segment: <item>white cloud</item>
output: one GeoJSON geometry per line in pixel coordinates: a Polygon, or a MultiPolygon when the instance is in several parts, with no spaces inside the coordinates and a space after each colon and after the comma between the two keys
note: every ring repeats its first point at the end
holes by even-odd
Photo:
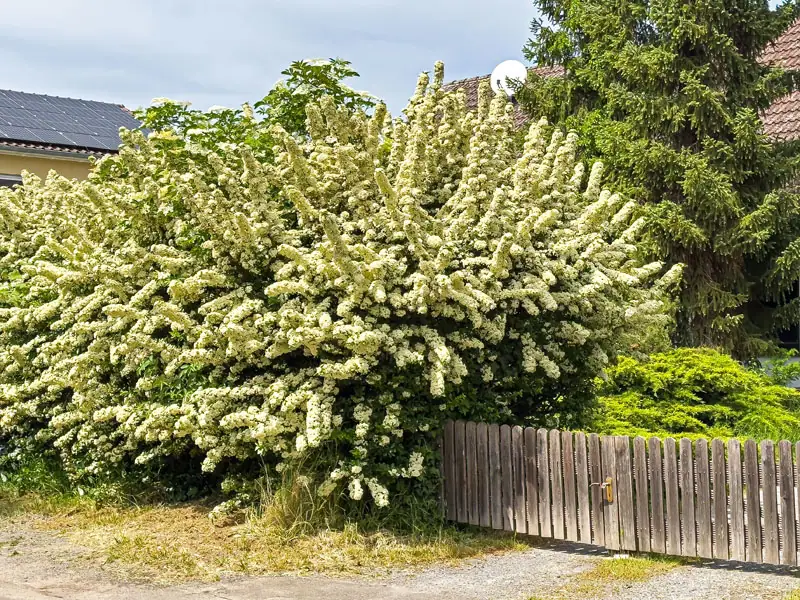
{"type": "Polygon", "coordinates": [[[140,0],[124,3],[119,0],[27,0],[5,4],[0,12],[0,62],[3,74],[0,87],[36,92],[120,102],[133,107],[148,103],[151,98],[161,96],[190,100],[197,106],[234,105],[263,96],[290,62],[299,58],[339,56],[350,60],[363,77],[354,85],[387,99],[396,113],[413,89],[416,75],[439,59],[446,61],[448,80],[487,73],[502,59],[519,58],[534,12],[529,0],[404,0],[140,0]]]}

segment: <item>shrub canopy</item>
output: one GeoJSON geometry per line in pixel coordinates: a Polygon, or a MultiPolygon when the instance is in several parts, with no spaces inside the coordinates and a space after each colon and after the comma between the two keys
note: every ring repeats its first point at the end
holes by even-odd
{"type": "Polygon", "coordinates": [[[44,182],[26,173],[23,187],[0,191],[0,408],[0,437],[17,451],[56,451],[75,474],[148,467],[159,471],[197,459],[205,470],[223,474],[252,473],[262,463],[279,470],[311,459],[322,492],[346,489],[351,499],[372,498],[379,507],[388,503],[388,487],[398,491],[430,469],[434,437],[444,417],[455,415],[505,420],[564,412],[569,403],[585,403],[594,377],[612,357],[651,336],[662,339],[669,320],[665,291],[680,276],[678,267],[664,274],[660,263],[641,264],[635,246],[643,224],[632,203],[600,188],[602,166],[597,162],[587,176],[575,156],[576,135],[554,131],[548,143],[546,122],[532,125],[522,148],[515,147],[510,105],[484,88],[478,112],[466,112],[464,95],[441,91],[443,68],[439,64],[432,84],[424,74],[401,120],[390,121],[382,104],[371,114],[336,106],[329,97],[308,106],[308,138],[293,136],[263,120],[249,124],[282,140],[267,159],[257,156],[246,143],[220,142],[214,131],[124,132],[120,155],[105,158],[87,182],[68,181],[53,174],[44,182]]]}
{"type": "Polygon", "coordinates": [[[629,357],[620,359],[618,364],[607,370],[608,379],[601,386],[596,418],[590,424],[591,430],[606,434],[705,437],[752,437],[756,439],[785,439],[796,440],[800,438],[800,392],[774,383],[766,375],[747,369],[727,355],[711,349],[683,349],[653,355],[649,360],[641,361],[629,357]]]}

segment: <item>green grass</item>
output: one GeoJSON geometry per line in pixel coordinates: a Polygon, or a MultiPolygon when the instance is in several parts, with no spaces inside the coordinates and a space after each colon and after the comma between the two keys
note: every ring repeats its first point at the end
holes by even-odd
{"type": "Polygon", "coordinates": [[[581,575],[581,578],[601,583],[631,583],[645,581],[669,571],[682,564],[681,559],[654,555],[652,556],[641,556],[604,560],[599,563],[594,569],[581,575]]]}
{"type": "Polygon", "coordinates": [[[664,574],[685,563],[682,559],[657,555],[645,555],[623,558],[611,558],[598,561],[593,568],[579,574],[563,588],[551,595],[539,596],[532,596],[527,600],[564,600],[576,598],[594,598],[602,596],[613,597],[614,592],[623,585],[643,582],[664,574]]]}

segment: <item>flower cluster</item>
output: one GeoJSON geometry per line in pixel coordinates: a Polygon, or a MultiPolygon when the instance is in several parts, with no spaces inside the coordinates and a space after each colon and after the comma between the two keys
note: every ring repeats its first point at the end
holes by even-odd
{"type": "Polygon", "coordinates": [[[632,204],[601,188],[602,165],[596,163],[587,175],[576,157],[576,138],[533,123],[521,148],[515,144],[511,107],[501,95],[490,101],[485,88],[478,112],[466,111],[464,94],[443,91],[441,64],[432,82],[424,74],[403,118],[391,120],[382,104],[371,115],[335,106],[328,98],[308,107],[308,139],[295,138],[276,127],[269,132],[282,142],[271,159],[256,156],[245,144],[206,142],[200,133],[187,140],[170,132],[124,132],[120,155],[104,158],[87,182],[68,181],[53,174],[44,182],[26,173],[23,187],[0,191],[0,437],[22,447],[47,446],[77,470],[100,472],[201,454],[205,471],[225,470],[258,458],[280,470],[313,454],[329,457],[317,482],[326,494],[338,489],[356,501],[367,495],[384,507],[397,480],[419,478],[434,465],[432,441],[458,395],[501,412],[509,407],[500,393],[525,378],[543,383],[541,402],[549,401],[546,390],[569,390],[569,381],[589,379],[648,328],[666,326],[665,293],[680,273],[636,260],[641,223],[632,204]]]}

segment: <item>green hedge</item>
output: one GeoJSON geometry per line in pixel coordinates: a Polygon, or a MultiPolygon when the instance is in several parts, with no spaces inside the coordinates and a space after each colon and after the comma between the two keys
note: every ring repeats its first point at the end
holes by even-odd
{"type": "Polygon", "coordinates": [[[654,355],[646,362],[623,357],[607,373],[607,379],[599,384],[599,400],[589,425],[589,430],[607,434],[707,437],[744,437],[800,440],[800,392],[776,384],[764,374],[746,368],[727,355],[710,349],[690,349],[686,348],[654,355]]]}

